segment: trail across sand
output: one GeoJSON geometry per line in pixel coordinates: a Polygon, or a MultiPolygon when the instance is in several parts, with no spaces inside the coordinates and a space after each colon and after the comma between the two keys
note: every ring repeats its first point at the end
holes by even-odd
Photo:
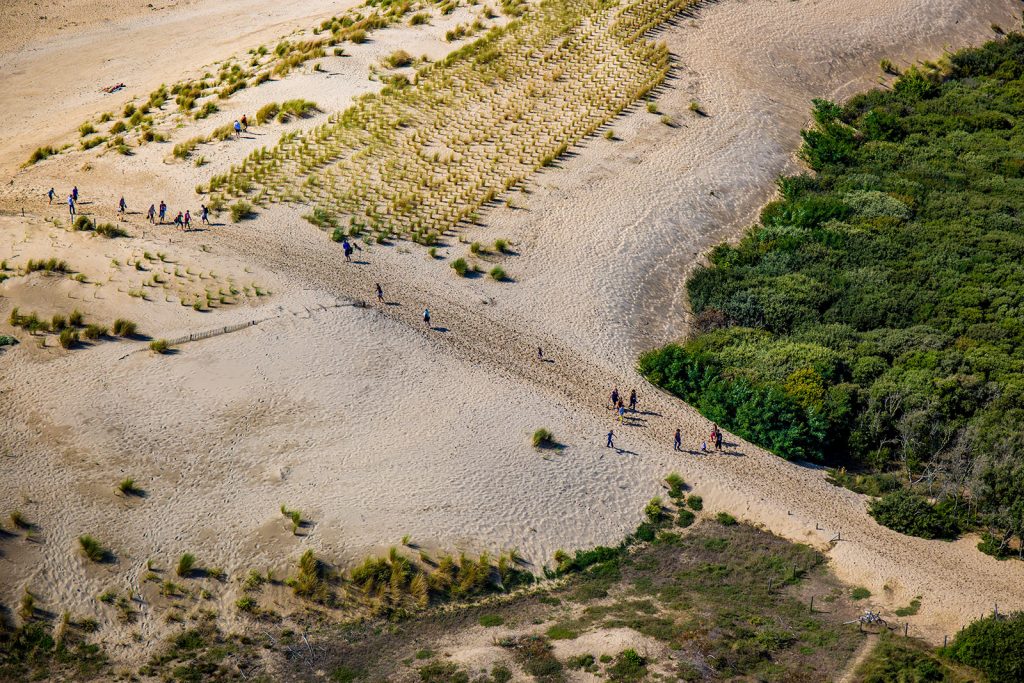
{"type": "MultiPolygon", "coordinates": [[[[274,299],[217,314],[217,323],[178,306],[151,331],[167,337],[250,319],[275,318],[252,328],[190,344],[174,356],[125,355],[126,343],[48,357],[20,347],[3,356],[0,448],[5,455],[0,495],[43,523],[45,543],[0,556],[0,586],[9,605],[25,586],[36,587],[49,605],[95,611],[94,596],[109,585],[136,585],[149,556],[166,561],[186,551],[232,572],[272,566],[284,571],[307,546],[332,559],[347,560],[397,542],[406,533],[428,548],[518,549],[539,569],[557,548],[616,542],[635,525],[663,475],[675,469],[703,496],[709,511],[725,510],[788,538],[824,547],[842,531],[829,555],[840,578],[869,588],[888,609],[923,596],[910,631],[939,641],[998,601],[1002,610],[1024,607],[1021,563],[997,561],[976,551],[972,539],[946,543],[910,538],[880,527],[867,515],[865,498],[828,484],[820,470],[792,464],[728,435],[725,455],[674,454],[671,435],[679,426],[691,451],[711,425],[683,403],[646,385],[632,370],[637,351],[670,340],[686,328],[682,281],[710,245],[737,236],[772,192],[775,176],[798,168],[793,158],[811,98],[844,96],[875,83],[882,56],[900,65],[990,37],[993,21],[1009,27],[1019,6],[1004,0],[742,0],[709,4],[661,32],[679,67],[657,102],[678,125],[670,127],[642,109],[614,121],[617,140],[594,139],[530,183],[531,190],[466,234],[484,243],[509,238],[517,255],[486,257],[505,266],[514,282],[456,278],[446,264],[469,249],[455,241],[434,261],[418,247],[366,245],[350,265],[323,233],[297,217],[306,209],[276,206],[252,221],[191,235],[152,234],[213,263],[229,258],[275,275],[274,299]],[[85,564],[72,550],[81,532],[104,537],[118,554],[119,563],[103,569],[85,564]],[[613,423],[606,396],[613,387],[640,390],[640,413],[625,427],[613,423]],[[277,510],[281,504],[300,509],[314,523],[307,536],[292,536],[277,510]],[[542,454],[529,447],[529,433],[543,425],[567,448],[542,454]],[[123,476],[134,476],[150,496],[127,502],[112,490],[123,476]],[[387,305],[321,309],[339,301],[373,300],[375,282],[383,283],[387,305]],[[604,448],[604,434],[614,425],[620,450],[604,448]],[[429,333],[419,317],[427,306],[434,315],[429,333]],[[709,116],[690,113],[689,102],[698,101],[709,116]],[[537,346],[551,362],[538,362],[537,346]]],[[[190,196],[193,179],[181,169],[124,181],[138,195],[190,196]]],[[[152,636],[165,626],[146,617],[132,629],[152,636]]],[[[128,627],[109,637],[128,640],[128,627]]]]}

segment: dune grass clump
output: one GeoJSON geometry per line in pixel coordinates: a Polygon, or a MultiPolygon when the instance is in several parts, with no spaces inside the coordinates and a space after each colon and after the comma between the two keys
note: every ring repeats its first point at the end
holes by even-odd
{"type": "Polygon", "coordinates": [[[494,266],[489,272],[490,277],[494,280],[498,282],[502,282],[507,279],[507,275],[505,270],[500,266],[494,266]]]}
{"type": "Polygon", "coordinates": [[[9,514],[9,518],[12,524],[16,529],[23,530],[29,530],[33,528],[33,524],[18,510],[14,510],[9,514]]]}
{"type": "Polygon", "coordinates": [[[277,121],[281,123],[287,122],[292,118],[305,118],[318,110],[317,106],[314,102],[303,99],[294,99],[282,102],[276,116],[277,121]]]}
{"type": "Polygon", "coordinates": [[[323,604],[329,604],[333,602],[334,596],[327,578],[327,568],[315,555],[312,549],[305,551],[299,560],[297,575],[287,581],[296,595],[323,604]]]}
{"type": "Polygon", "coordinates": [[[302,514],[299,510],[288,510],[285,505],[282,504],[280,508],[282,515],[290,519],[292,524],[292,533],[297,535],[299,530],[303,524],[302,514]]]}
{"type": "Polygon", "coordinates": [[[111,239],[119,237],[124,237],[128,235],[127,231],[111,223],[103,223],[95,226],[94,230],[96,234],[111,239]]]}
{"type": "Polygon", "coordinates": [[[126,338],[132,337],[136,334],[137,326],[135,322],[126,319],[118,318],[113,322],[112,329],[114,335],[126,338]]]}
{"type": "Polygon", "coordinates": [[[58,150],[51,146],[42,146],[33,151],[28,160],[22,165],[27,167],[28,166],[33,165],[50,157],[51,156],[58,154],[58,150]]]}
{"type": "Polygon", "coordinates": [[[273,120],[280,110],[280,105],[274,101],[259,108],[256,113],[255,118],[256,125],[261,125],[273,120]]]}
{"type": "Polygon", "coordinates": [[[183,159],[189,157],[198,145],[203,142],[202,138],[196,137],[179,143],[174,146],[172,150],[172,154],[174,158],[183,159]]]}
{"type": "Polygon", "coordinates": [[[127,496],[140,496],[145,492],[139,487],[138,487],[133,479],[129,477],[124,479],[119,482],[117,488],[123,494],[127,496]]]}
{"type": "Polygon", "coordinates": [[[692,494],[687,497],[686,502],[687,506],[692,510],[697,511],[701,511],[703,508],[703,500],[701,496],[696,494],[692,494]]]}
{"type": "MultiPolygon", "coordinates": [[[[337,221],[329,211],[320,207],[316,207],[308,214],[303,215],[303,218],[315,226],[324,229],[333,228],[337,226],[337,221]]],[[[339,238],[333,241],[340,241],[339,238]]]]}
{"type": "Polygon", "coordinates": [[[93,124],[89,122],[84,122],[86,123],[81,124],[78,129],[81,137],[85,137],[95,133],[96,129],[93,124]]]}
{"type": "Polygon", "coordinates": [[[83,325],[84,317],[82,313],[79,310],[75,309],[68,315],[68,322],[70,326],[75,327],[80,327],[83,325]]]}
{"type": "Polygon", "coordinates": [[[91,340],[99,339],[107,336],[108,330],[105,326],[94,324],[88,324],[81,333],[81,335],[84,339],[91,340]]]}
{"type": "Polygon", "coordinates": [[[95,225],[86,215],[78,215],[72,224],[72,229],[76,231],[90,231],[94,229],[95,225]]]}
{"type": "Polygon", "coordinates": [[[71,349],[79,343],[79,334],[77,331],[70,329],[63,329],[58,336],[58,342],[61,347],[66,350],[71,349]]]}
{"type": "Polygon", "coordinates": [[[52,257],[48,259],[38,259],[40,260],[29,259],[24,267],[25,273],[41,272],[48,273],[61,273],[66,274],[72,272],[66,261],[57,259],[52,257]]]}
{"type": "Polygon", "coordinates": [[[185,553],[180,556],[176,569],[176,573],[178,577],[186,578],[190,575],[196,567],[196,557],[190,553],[185,553]]]}
{"type": "Polygon", "coordinates": [[[150,342],[149,346],[150,350],[157,354],[165,354],[169,351],[170,347],[166,339],[158,339],[150,342]]]}
{"type": "Polygon", "coordinates": [[[534,448],[542,449],[546,448],[550,448],[556,445],[553,433],[546,428],[539,428],[531,435],[531,442],[534,448]]]}
{"type": "Polygon", "coordinates": [[[413,56],[404,50],[399,49],[387,56],[384,60],[386,64],[392,68],[398,68],[408,66],[413,63],[413,56]]]}
{"type": "Polygon", "coordinates": [[[450,264],[451,268],[461,277],[466,277],[471,270],[469,264],[465,259],[460,257],[450,264]]]}
{"type": "Polygon", "coordinates": [[[230,206],[230,213],[233,222],[237,223],[254,217],[255,215],[252,204],[244,200],[239,200],[230,206]]]}
{"type": "Polygon", "coordinates": [[[90,535],[83,535],[78,537],[79,547],[85,557],[93,562],[99,563],[107,561],[110,556],[109,551],[96,539],[90,535]]]}

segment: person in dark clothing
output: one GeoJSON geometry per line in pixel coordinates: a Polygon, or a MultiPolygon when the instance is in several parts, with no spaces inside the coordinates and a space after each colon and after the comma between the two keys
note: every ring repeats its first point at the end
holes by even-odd
{"type": "Polygon", "coordinates": [[[606,447],[610,448],[614,448],[614,431],[610,430],[607,435],[607,442],[606,447]]]}
{"type": "Polygon", "coordinates": [[[631,392],[629,400],[629,408],[631,412],[636,412],[637,398],[636,390],[634,388],[631,392]]]}
{"type": "Polygon", "coordinates": [[[677,451],[683,450],[681,448],[681,431],[678,427],[675,431],[674,440],[674,450],[677,451]]]}
{"type": "Polygon", "coordinates": [[[721,452],[723,443],[723,435],[721,430],[716,430],[715,441],[715,449],[721,452]]]}
{"type": "Polygon", "coordinates": [[[376,285],[376,292],[377,298],[379,302],[384,303],[384,296],[382,287],[378,282],[376,285]]]}

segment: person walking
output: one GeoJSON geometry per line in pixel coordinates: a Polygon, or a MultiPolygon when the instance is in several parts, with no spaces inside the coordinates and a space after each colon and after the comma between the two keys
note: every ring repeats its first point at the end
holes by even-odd
{"type": "Polygon", "coordinates": [[[55,195],[55,190],[51,187],[48,192],[47,194],[48,198],[48,203],[52,205],[52,202],[55,195]]]}
{"type": "Polygon", "coordinates": [[[119,201],[118,214],[123,216],[126,212],[127,207],[126,202],[123,196],[122,196],[119,201]]]}
{"type": "Polygon", "coordinates": [[[151,224],[155,224],[156,207],[152,203],[147,212],[147,218],[151,224]]]}
{"type": "Polygon", "coordinates": [[[607,440],[606,447],[610,448],[614,448],[614,431],[610,429],[607,435],[607,440]]]}
{"type": "Polygon", "coordinates": [[[351,262],[351,256],[353,252],[352,246],[346,238],[342,243],[342,246],[346,262],[351,262]]]}
{"type": "Polygon", "coordinates": [[[539,361],[543,362],[544,359],[543,352],[542,348],[538,346],[537,349],[537,356],[539,361]]]}
{"type": "Polygon", "coordinates": [[[623,422],[625,413],[625,407],[620,403],[617,411],[620,424],[623,422]]]}
{"type": "Polygon", "coordinates": [[[76,209],[75,200],[73,195],[69,195],[67,200],[70,217],[73,222],[76,214],[76,209]]]}
{"type": "Polygon", "coordinates": [[[674,435],[674,451],[682,451],[681,444],[681,429],[677,428],[674,435]]]}
{"type": "Polygon", "coordinates": [[[716,430],[715,441],[715,451],[722,451],[723,441],[723,435],[721,430],[716,430]]]}
{"type": "Polygon", "coordinates": [[[611,399],[613,410],[616,408],[619,402],[619,392],[616,386],[611,393],[611,399]]]}
{"type": "Polygon", "coordinates": [[[382,287],[380,283],[376,283],[376,293],[378,301],[382,304],[384,303],[384,296],[382,287]]]}
{"type": "Polygon", "coordinates": [[[636,391],[634,388],[631,392],[629,400],[629,407],[631,412],[635,412],[637,404],[637,396],[636,391]]]}
{"type": "Polygon", "coordinates": [[[159,221],[162,225],[165,221],[167,209],[167,206],[162,199],[159,206],[159,221]]]}
{"type": "Polygon", "coordinates": [[[209,225],[208,215],[209,211],[208,207],[202,203],[201,208],[201,220],[204,225],[209,225]]]}
{"type": "Polygon", "coordinates": [[[175,227],[179,229],[183,229],[184,221],[182,212],[179,211],[173,222],[175,227]]]}
{"type": "Polygon", "coordinates": [[[191,230],[191,219],[190,210],[186,210],[184,216],[184,226],[186,230],[191,230]]]}
{"type": "Polygon", "coordinates": [[[713,423],[712,428],[710,434],[709,440],[713,447],[717,443],[719,430],[718,429],[717,424],[713,423]]]}
{"type": "Polygon", "coordinates": [[[74,186],[71,194],[75,202],[77,203],[79,195],[79,193],[77,187],[78,186],[74,186]]]}
{"type": "Polygon", "coordinates": [[[423,314],[423,318],[424,322],[429,328],[431,323],[431,317],[429,309],[425,307],[423,314]]]}
{"type": "Polygon", "coordinates": [[[233,124],[233,128],[236,135],[236,139],[240,137],[241,131],[241,125],[239,121],[235,120],[233,124]]]}
{"type": "Polygon", "coordinates": [[[240,121],[243,132],[247,132],[247,119],[246,115],[243,114],[240,121]]]}

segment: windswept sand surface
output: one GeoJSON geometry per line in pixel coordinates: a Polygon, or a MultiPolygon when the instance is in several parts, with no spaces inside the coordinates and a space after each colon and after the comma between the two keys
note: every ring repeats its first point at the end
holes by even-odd
{"type": "MultiPolygon", "coordinates": [[[[0,500],[40,524],[42,544],[0,541],[0,594],[7,605],[30,586],[45,606],[97,613],[96,594],[109,587],[138,586],[148,557],[165,566],[184,551],[235,574],[254,568],[287,570],[306,546],[340,563],[396,543],[406,533],[430,549],[500,550],[516,547],[539,569],[556,549],[616,542],[638,522],[644,502],[660,491],[660,478],[675,469],[704,497],[708,511],[726,510],[789,538],[824,547],[841,530],[843,539],[828,552],[842,579],[868,587],[887,608],[923,596],[912,630],[938,641],[997,602],[1001,608],[1024,608],[1023,565],[982,556],[971,539],[946,544],[901,536],[872,522],[863,497],[825,483],[822,471],[790,464],[730,436],[726,455],[673,454],[670,435],[681,426],[692,449],[711,426],[685,404],[644,385],[632,370],[636,352],[679,336],[686,324],[683,279],[711,244],[738,236],[773,190],[774,177],[799,168],[793,157],[812,97],[843,97],[874,84],[882,56],[900,65],[989,38],[991,22],[1014,25],[1019,4],[1005,0],[723,0],[662,31],[678,66],[657,104],[679,124],[671,128],[641,109],[613,122],[618,140],[593,139],[515,194],[512,208],[493,209],[466,239],[511,239],[516,255],[496,257],[515,280],[459,279],[417,245],[366,246],[349,265],[323,233],[298,218],[304,209],[277,206],[254,220],[181,236],[166,228],[147,228],[144,239],[202,270],[244,275],[267,285],[273,294],[205,314],[158,299],[143,304],[121,291],[122,270],[105,270],[112,247],[102,241],[63,243],[40,218],[4,218],[0,258],[23,258],[24,246],[49,239],[100,286],[66,287],[44,308],[45,292],[58,289],[38,274],[1,302],[0,315],[26,296],[35,308],[65,312],[75,305],[109,318],[122,308],[150,334],[168,338],[254,319],[254,327],[181,346],[173,356],[153,357],[141,342],[107,342],[69,354],[24,343],[0,356],[0,500]],[[606,396],[615,387],[640,389],[642,413],[629,425],[612,424],[606,396]],[[120,559],[115,565],[88,565],[74,552],[74,538],[86,532],[105,540],[120,559]],[[550,427],[566,448],[541,455],[528,446],[528,435],[540,425],[550,427]],[[277,509],[282,503],[299,509],[314,523],[304,536],[293,536],[277,509]],[[149,495],[129,502],[112,490],[123,476],[133,476],[149,495]],[[382,282],[390,306],[350,307],[352,300],[372,299],[373,283],[382,282]],[[604,448],[604,434],[614,426],[621,451],[604,448]],[[426,305],[435,316],[429,332],[419,318],[426,305]],[[689,101],[698,100],[710,116],[689,113],[689,101]],[[537,345],[553,362],[536,362],[537,345]]],[[[76,184],[110,207],[123,187],[133,208],[165,195],[173,206],[190,201],[193,185],[281,133],[270,127],[247,140],[210,146],[207,169],[166,163],[153,145],[131,158],[103,158],[85,175],[77,152],[20,173],[1,199],[7,208],[54,216],[37,198],[51,183],[76,184]]],[[[270,99],[304,95],[337,108],[368,86],[366,65],[399,45],[414,45],[413,53],[444,54],[443,21],[429,28],[394,28],[327,68],[334,75],[304,74],[245,94],[204,131],[270,99]]],[[[32,135],[58,137],[74,126],[31,97],[13,103],[47,122],[32,135]]],[[[143,605],[144,618],[130,629],[156,635],[164,625],[143,605]]],[[[465,256],[467,245],[453,242],[442,255],[465,256]]],[[[105,637],[126,642],[129,627],[114,628],[105,637]]],[[[4,107],[13,101],[0,81],[4,107]]]]}

